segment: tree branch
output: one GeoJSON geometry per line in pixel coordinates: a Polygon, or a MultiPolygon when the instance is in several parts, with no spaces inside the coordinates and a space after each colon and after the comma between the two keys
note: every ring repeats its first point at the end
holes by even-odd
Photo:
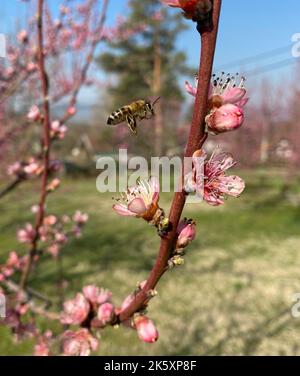
{"type": "MultiPolygon", "coordinates": [[[[203,30],[201,34],[201,54],[199,72],[199,82],[193,115],[192,123],[188,140],[185,151],[185,157],[191,157],[195,151],[202,147],[206,139],[205,128],[205,117],[207,113],[207,104],[213,64],[220,14],[222,0],[214,0],[213,5],[213,22],[211,30],[203,30]]],[[[176,231],[186,200],[186,196],[185,192],[176,192],[174,196],[169,216],[169,219],[172,227],[171,230],[165,238],[162,238],[159,251],[157,258],[146,284],[140,293],[136,295],[135,300],[123,311],[118,316],[117,321],[121,322],[126,320],[142,308],[148,297],[148,291],[153,290],[165,271],[176,239],[176,231]]]]}
{"type": "Polygon", "coordinates": [[[35,227],[36,233],[31,245],[28,261],[21,278],[20,287],[24,291],[29,276],[33,260],[37,252],[37,248],[39,237],[39,229],[43,223],[45,212],[45,206],[47,194],[47,185],[49,173],[50,153],[51,140],[50,133],[50,116],[49,93],[49,83],[45,65],[45,63],[43,29],[43,12],[44,0],[38,0],[37,26],[38,30],[38,63],[42,87],[44,120],[43,121],[43,162],[44,170],[43,168],[41,191],[39,205],[39,210],[37,214],[35,227]]]}

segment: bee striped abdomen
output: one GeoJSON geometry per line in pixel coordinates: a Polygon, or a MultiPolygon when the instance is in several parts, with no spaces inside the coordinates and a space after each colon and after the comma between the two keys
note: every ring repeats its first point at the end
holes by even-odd
{"type": "Polygon", "coordinates": [[[113,112],[109,117],[107,123],[109,125],[116,125],[126,120],[126,116],[130,113],[131,113],[129,106],[125,106],[120,109],[113,112]]]}

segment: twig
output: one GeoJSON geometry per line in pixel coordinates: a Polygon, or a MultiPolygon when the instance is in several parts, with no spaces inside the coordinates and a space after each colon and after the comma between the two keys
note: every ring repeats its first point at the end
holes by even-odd
{"type": "Polygon", "coordinates": [[[22,177],[18,177],[10,183],[1,191],[0,192],[0,199],[2,198],[15,189],[21,182],[25,180],[26,179],[20,178],[22,177]]]}
{"type": "MultiPolygon", "coordinates": [[[[221,6],[222,0],[214,0],[213,13],[213,22],[212,29],[202,31],[201,36],[201,55],[199,71],[199,82],[193,115],[192,123],[188,140],[185,152],[185,157],[191,157],[196,150],[201,148],[206,139],[205,128],[205,117],[207,113],[207,103],[210,83],[217,36],[221,6]]],[[[145,285],[141,292],[137,294],[135,300],[117,317],[117,321],[125,321],[142,308],[148,296],[148,291],[153,290],[164,273],[173,248],[174,243],[176,239],[176,231],[186,200],[186,194],[182,191],[174,194],[173,200],[169,216],[169,218],[172,228],[166,237],[162,238],[158,255],[156,261],[145,285]]]]}
{"type": "MultiPolygon", "coordinates": [[[[94,55],[98,44],[102,38],[99,39],[95,37],[91,44],[90,50],[86,58],[85,64],[83,66],[80,77],[76,86],[71,96],[68,107],[67,109],[76,105],[79,92],[86,79],[88,70],[93,60],[94,55]]],[[[102,9],[99,22],[98,32],[100,35],[103,29],[106,18],[107,11],[109,3],[109,0],[104,0],[103,2],[102,9]]],[[[73,115],[70,115],[67,110],[66,112],[63,117],[59,122],[64,123],[73,115]]]]}
{"type": "Polygon", "coordinates": [[[51,300],[43,294],[29,287],[28,286],[25,290],[21,290],[19,286],[14,282],[10,280],[5,280],[0,283],[3,285],[9,290],[13,292],[20,292],[24,294],[26,300],[30,301],[29,300],[33,297],[45,302],[48,307],[52,305],[53,304],[51,300]]]}
{"type": "Polygon", "coordinates": [[[44,307],[42,307],[38,305],[29,298],[34,295],[36,297],[41,300],[45,301],[47,303],[47,307],[49,307],[49,305],[50,301],[41,294],[33,290],[29,291],[22,290],[20,288],[18,285],[11,281],[3,281],[2,284],[4,284],[8,290],[9,290],[16,293],[21,292],[24,294],[25,301],[31,311],[36,314],[44,317],[51,320],[60,320],[60,316],[58,313],[49,311],[44,307]]]}

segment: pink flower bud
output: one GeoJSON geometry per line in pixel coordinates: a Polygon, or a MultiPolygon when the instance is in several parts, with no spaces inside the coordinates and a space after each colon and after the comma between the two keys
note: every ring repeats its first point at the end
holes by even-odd
{"type": "Polygon", "coordinates": [[[153,343],[156,342],[159,336],[158,332],[152,320],[143,315],[142,315],[134,317],[134,321],[135,327],[136,327],[138,336],[141,341],[149,343],[153,343]]]}
{"type": "Polygon", "coordinates": [[[101,323],[106,324],[110,323],[114,317],[115,313],[115,309],[113,305],[110,303],[105,303],[101,305],[98,310],[97,317],[101,322],[101,323]]]}
{"type": "Polygon", "coordinates": [[[244,114],[243,109],[235,105],[231,104],[225,104],[219,108],[214,111],[206,117],[206,122],[209,133],[216,134],[234,130],[240,127],[244,120],[244,114]]]}
{"type": "Polygon", "coordinates": [[[196,235],[196,225],[194,221],[185,219],[179,223],[177,230],[178,238],[177,240],[176,249],[182,249],[188,246],[190,242],[194,240],[196,235]]]}

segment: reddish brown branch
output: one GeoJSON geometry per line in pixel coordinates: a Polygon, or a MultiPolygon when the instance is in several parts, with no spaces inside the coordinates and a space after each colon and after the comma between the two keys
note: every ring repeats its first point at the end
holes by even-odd
{"type": "Polygon", "coordinates": [[[28,261],[21,278],[20,287],[24,291],[29,276],[33,260],[37,252],[37,248],[39,237],[39,230],[43,222],[45,214],[45,205],[47,194],[47,187],[49,171],[51,138],[50,135],[50,117],[49,94],[49,83],[45,65],[44,45],[43,26],[43,10],[44,0],[38,0],[37,26],[38,30],[38,63],[42,87],[44,120],[43,121],[43,165],[44,167],[42,176],[41,191],[39,205],[39,210],[37,214],[35,228],[36,233],[31,245],[28,261]]]}
{"type": "Polygon", "coordinates": [[[17,178],[7,185],[4,189],[0,191],[0,199],[2,198],[15,189],[24,179],[20,177],[17,177],[17,178]]]}
{"type": "MultiPolygon", "coordinates": [[[[185,156],[188,157],[192,156],[194,152],[202,146],[206,139],[205,128],[205,117],[207,113],[207,103],[213,64],[218,28],[222,0],[214,0],[213,5],[213,22],[212,29],[201,32],[201,57],[199,71],[199,84],[194,109],[192,123],[188,141],[186,147],[185,156]]],[[[141,292],[136,296],[135,300],[131,303],[127,309],[120,313],[118,320],[122,322],[131,317],[133,314],[141,309],[147,299],[147,292],[154,288],[165,271],[176,239],[176,231],[186,200],[186,196],[184,192],[179,192],[174,195],[169,217],[172,228],[167,237],[163,238],[161,241],[159,252],[155,263],[146,284],[141,292]]]]}

